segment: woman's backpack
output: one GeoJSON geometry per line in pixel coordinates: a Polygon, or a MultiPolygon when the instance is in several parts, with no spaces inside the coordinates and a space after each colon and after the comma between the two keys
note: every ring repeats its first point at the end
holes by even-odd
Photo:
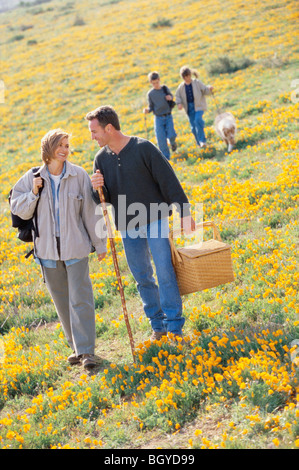
{"type": "MultiPolygon", "coordinates": [[[[37,220],[37,210],[39,202],[39,199],[38,199],[33,216],[29,219],[25,220],[16,215],[11,212],[12,227],[18,229],[18,238],[22,241],[27,243],[30,242],[34,242],[36,237],[39,237],[38,225],[37,220]]],[[[40,176],[39,172],[40,167],[36,167],[32,169],[35,178],[40,176]]],[[[9,205],[11,202],[11,198],[13,189],[11,189],[8,197],[9,205]]],[[[33,254],[33,249],[26,256],[26,258],[33,254]]],[[[40,188],[39,193],[40,195],[43,188],[40,188]]]]}

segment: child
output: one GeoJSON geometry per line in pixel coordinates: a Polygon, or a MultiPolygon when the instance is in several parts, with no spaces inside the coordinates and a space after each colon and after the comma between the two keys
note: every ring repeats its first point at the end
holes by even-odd
{"type": "Polygon", "coordinates": [[[176,93],[176,101],[179,109],[184,109],[188,116],[191,127],[191,130],[195,137],[197,143],[201,148],[206,147],[206,139],[204,129],[204,124],[203,115],[207,107],[205,96],[211,94],[213,90],[213,87],[204,85],[198,78],[198,73],[185,66],[181,68],[180,73],[184,81],[178,86],[176,93]],[[195,77],[195,79],[192,79],[192,72],[195,77]]]}
{"type": "Polygon", "coordinates": [[[173,97],[168,87],[160,85],[160,75],[156,72],[151,72],[148,76],[149,80],[153,88],[149,91],[147,96],[149,107],[142,110],[146,114],[153,111],[155,118],[154,125],[156,137],[159,149],[168,160],[170,159],[170,154],[167,141],[169,139],[172,151],[177,150],[176,137],[177,135],[174,128],[173,119],[171,113],[171,109],[168,101],[172,101],[173,97]]]}

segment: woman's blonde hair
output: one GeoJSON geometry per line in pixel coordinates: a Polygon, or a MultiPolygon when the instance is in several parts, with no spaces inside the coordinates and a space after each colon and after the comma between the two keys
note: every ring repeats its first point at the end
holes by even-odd
{"type": "Polygon", "coordinates": [[[50,131],[42,138],[41,143],[41,157],[44,163],[46,164],[50,162],[53,158],[56,150],[58,146],[62,139],[66,138],[70,138],[70,135],[68,133],[61,129],[55,129],[50,131]]]}
{"type": "Polygon", "coordinates": [[[197,71],[193,69],[191,69],[187,66],[183,66],[182,68],[181,66],[180,73],[181,77],[184,78],[184,77],[192,75],[193,74],[197,79],[199,76],[199,75],[197,71]]]}

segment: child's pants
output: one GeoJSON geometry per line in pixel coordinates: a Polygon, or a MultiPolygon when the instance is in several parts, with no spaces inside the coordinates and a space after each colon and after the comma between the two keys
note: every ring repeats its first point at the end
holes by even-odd
{"type": "Polygon", "coordinates": [[[155,123],[154,125],[155,129],[155,133],[157,140],[158,146],[161,151],[165,157],[169,160],[170,158],[170,154],[167,141],[168,138],[172,146],[175,142],[175,140],[177,135],[175,131],[174,126],[172,115],[168,113],[168,115],[161,116],[155,115],[155,123]]]}
{"type": "Polygon", "coordinates": [[[200,145],[200,143],[206,143],[206,138],[204,130],[205,123],[203,119],[203,117],[204,111],[195,111],[194,107],[194,103],[188,103],[188,113],[189,121],[191,126],[191,130],[195,138],[198,145],[200,145]]]}

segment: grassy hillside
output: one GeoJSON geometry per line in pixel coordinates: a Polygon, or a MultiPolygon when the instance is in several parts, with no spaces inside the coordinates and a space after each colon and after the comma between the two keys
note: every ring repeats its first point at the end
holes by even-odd
{"type": "Polygon", "coordinates": [[[0,104],[1,122],[0,145],[0,262],[0,448],[184,448],[299,448],[298,359],[291,342],[299,338],[298,276],[298,108],[295,82],[298,77],[298,57],[296,35],[296,1],[257,1],[225,0],[225,8],[219,0],[151,1],[123,0],[57,1],[53,0],[22,7],[0,14],[0,77],[5,87],[5,102],[0,104]],[[7,200],[9,189],[26,170],[40,163],[40,138],[51,128],[62,127],[72,134],[72,161],[91,173],[96,147],[91,141],[84,115],[101,104],[112,104],[120,115],[123,132],[146,137],[155,143],[152,116],[145,118],[142,112],[148,89],[147,74],[156,69],[173,92],[180,82],[179,68],[187,64],[197,69],[203,82],[214,85],[216,103],[211,96],[205,117],[209,146],[203,151],[196,147],[185,114],[175,109],[174,116],[179,146],[171,162],[193,206],[202,202],[204,220],[213,220],[221,231],[222,239],[231,245],[236,282],[184,297],[185,333],[190,342],[188,346],[166,342],[149,343],[150,329],[132,278],[127,267],[120,239],[116,233],[117,249],[136,349],[136,363],[133,363],[111,256],[99,265],[94,255],[89,258],[96,305],[97,353],[104,361],[90,376],[80,367],[68,368],[66,360],[69,352],[52,302],[34,262],[23,257],[29,248],[16,240],[16,232],[11,228],[7,200]],[[237,146],[230,155],[212,128],[218,106],[235,114],[238,126],[237,146]]]}

